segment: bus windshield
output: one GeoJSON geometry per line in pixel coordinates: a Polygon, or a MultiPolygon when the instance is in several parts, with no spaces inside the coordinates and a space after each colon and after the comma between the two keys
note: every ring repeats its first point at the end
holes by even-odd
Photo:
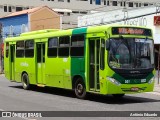
{"type": "Polygon", "coordinates": [[[119,38],[111,38],[110,41],[109,59],[109,66],[114,69],[149,69],[154,67],[154,59],[153,44],[153,40],[146,38],[125,38],[121,37],[119,38]]]}

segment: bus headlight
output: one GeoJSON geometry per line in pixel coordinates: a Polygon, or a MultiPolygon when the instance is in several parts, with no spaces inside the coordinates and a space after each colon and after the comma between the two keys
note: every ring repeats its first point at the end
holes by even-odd
{"type": "Polygon", "coordinates": [[[121,83],[115,79],[110,77],[107,77],[107,81],[108,80],[115,84],[119,86],[120,84],[121,86],[121,83]]]}
{"type": "Polygon", "coordinates": [[[148,83],[149,84],[153,83],[155,78],[154,77],[150,79],[148,83]]]}

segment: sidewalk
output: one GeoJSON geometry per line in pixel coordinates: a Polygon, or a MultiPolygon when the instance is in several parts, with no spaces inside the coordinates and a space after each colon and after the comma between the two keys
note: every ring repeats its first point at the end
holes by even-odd
{"type": "Polygon", "coordinates": [[[158,78],[155,78],[155,81],[154,92],[159,92],[160,94],[160,82],[158,85],[158,78]]]}
{"type": "Polygon", "coordinates": [[[155,81],[154,92],[156,92],[160,93],[160,77],[159,80],[159,85],[158,82],[158,71],[156,71],[155,77],[155,81]]]}
{"type": "Polygon", "coordinates": [[[160,85],[156,84],[154,87],[154,92],[156,92],[160,93],[160,85]]]}

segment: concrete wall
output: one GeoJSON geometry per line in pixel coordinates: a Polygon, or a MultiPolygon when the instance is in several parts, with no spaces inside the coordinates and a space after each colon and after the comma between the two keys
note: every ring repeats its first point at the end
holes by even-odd
{"type": "MultiPolygon", "coordinates": [[[[0,4],[3,5],[7,4],[8,6],[8,4],[16,6],[39,6],[46,5],[52,8],[65,8],[72,9],[87,10],[97,8],[102,9],[100,10],[105,10],[111,7],[113,7],[112,5],[112,1],[116,1],[114,0],[109,0],[110,4],[109,6],[104,5],[104,0],[100,0],[101,5],[96,5],[96,0],[92,0],[92,4],[90,4],[90,0],[82,1],[84,0],[70,0],[70,2],[66,1],[68,0],[61,1],[55,0],[53,1],[49,0],[51,1],[45,0],[0,0],[0,4]],[[102,6],[106,6],[106,9],[105,7],[103,8],[98,8],[101,7],[102,6]]],[[[118,2],[118,7],[120,7],[120,2],[123,1],[123,2],[126,1],[126,7],[128,6],[128,2],[141,3],[148,3],[146,2],[152,3],[159,2],[159,0],[151,0],[153,1],[147,0],[142,0],[144,1],[136,0],[117,0],[118,2]]],[[[107,3],[108,0],[106,0],[107,3]]]]}
{"type": "Polygon", "coordinates": [[[31,31],[37,30],[48,29],[60,29],[60,15],[56,13],[50,9],[46,7],[44,7],[39,10],[30,14],[29,14],[30,30],[31,31]]]}
{"type": "Polygon", "coordinates": [[[57,0],[51,1],[53,0],[47,1],[49,0],[0,0],[0,16],[3,16],[8,14],[11,12],[4,12],[4,6],[8,6],[7,7],[11,6],[12,8],[12,12],[14,12],[16,11],[16,7],[21,7],[24,9],[31,8],[39,6],[44,6],[44,5],[48,6],[53,9],[57,9],[55,8],[62,9],[69,9],[71,10],[73,14],[68,16],[68,19],[62,18],[62,22],[65,23],[61,25],[64,27],[62,27],[63,29],[72,28],[76,26],[77,27],[77,16],[76,19],[74,15],[77,15],[77,13],[74,13],[79,11],[81,13],[83,12],[82,16],[83,14],[84,16],[84,12],[95,11],[103,11],[105,12],[110,10],[124,8],[124,3],[125,1],[126,8],[136,8],[136,4],[142,3],[141,6],[144,6],[143,2],[144,3],[151,3],[148,5],[151,5],[155,3],[155,2],[159,2],[159,0],[151,0],[153,1],[147,0],[142,0],[144,1],[136,0],[117,0],[117,6],[114,6],[112,2],[116,0],[101,0],[100,1],[100,5],[99,5],[95,3],[99,3],[99,2],[95,2],[100,0],[69,0],[71,1],[69,3],[68,0],[63,0],[61,1],[57,0]],[[133,7],[129,7],[129,2],[133,2],[133,7]],[[70,24],[65,24],[69,21],[70,24]],[[107,1],[109,1],[109,5],[106,4],[108,4],[107,1]],[[121,7],[121,2],[123,3],[121,7]],[[92,3],[89,2],[92,1],[92,3]],[[75,24],[76,22],[76,25],[75,24]]]}

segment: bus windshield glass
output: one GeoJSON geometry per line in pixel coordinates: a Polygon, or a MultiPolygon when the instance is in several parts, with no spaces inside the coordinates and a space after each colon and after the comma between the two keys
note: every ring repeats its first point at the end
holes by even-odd
{"type": "Polygon", "coordinates": [[[153,44],[153,40],[146,38],[123,38],[122,36],[118,38],[111,38],[110,41],[109,59],[109,66],[114,69],[149,69],[154,67],[154,59],[153,44]]]}

